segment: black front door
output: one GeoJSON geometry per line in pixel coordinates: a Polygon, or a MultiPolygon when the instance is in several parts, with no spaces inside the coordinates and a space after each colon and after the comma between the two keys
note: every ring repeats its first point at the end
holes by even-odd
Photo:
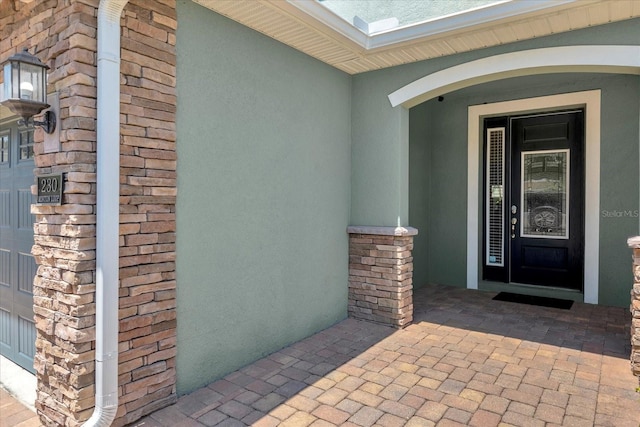
{"type": "Polygon", "coordinates": [[[493,251],[494,257],[486,256],[484,279],[582,290],[583,282],[584,226],[584,127],[582,110],[570,112],[486,120],[486,135],[492,135],[491,130],[503,129],[504,141],[502,152],[504,182],[500,183],[500,199],[495,198],[498,194],[495,175],[496,165],[495,145],[487,138],[487,159],[485,211],[488,219],[485,231],[486,255],[493,251]],[[502,263],[497,266],[495,254],[501,245],[502,263]],[[496,233],[502,233],[501,240],[496,239],[496,233]]]}

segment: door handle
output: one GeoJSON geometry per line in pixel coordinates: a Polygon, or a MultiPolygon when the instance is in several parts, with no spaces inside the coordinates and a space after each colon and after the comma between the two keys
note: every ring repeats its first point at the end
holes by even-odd
{"type": "Polygon", "coordinates": [[[516,217],[513,217],[511,220],[511,238],[515,238],[516,237],[515,234],[517,221],[518,221],[516,217]]]}

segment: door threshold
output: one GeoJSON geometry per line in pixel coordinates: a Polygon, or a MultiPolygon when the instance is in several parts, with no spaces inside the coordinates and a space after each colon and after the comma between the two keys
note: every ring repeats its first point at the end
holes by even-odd
{"type": "Polygon", "coordinates": [[[584,302],[584,293],[581,291],[559,287],[544,286],[536,285],[515,283],[513,282],[508,283],[480,280],[478,288],[484,291],[517,293],[534,296],[554,298],[570,300],[577,302],[584,302]]]}
{"type": "Polygon", "coordinates": [[[576,293],[582,294],[582,292],[578,290],[557,286],[536,285],[514,282],[509,282],[504,285],[522,287],[536,289],[540,289],[544,290],[546,289],[565,292],[576,293]]]}

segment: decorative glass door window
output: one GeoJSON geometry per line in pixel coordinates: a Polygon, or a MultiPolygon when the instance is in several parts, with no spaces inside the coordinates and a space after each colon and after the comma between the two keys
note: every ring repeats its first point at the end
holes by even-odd
{"type": "Polygon", "coordinates": [[[521,237],[563,239],[569,239],[569,148],[560,150],[551,150],[522,152],[521,165],[521,237]]]}

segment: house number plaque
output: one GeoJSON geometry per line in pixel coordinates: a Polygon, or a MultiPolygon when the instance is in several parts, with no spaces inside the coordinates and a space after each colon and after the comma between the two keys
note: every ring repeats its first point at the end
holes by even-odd
{"type": "Polygon", "coordinates": [[[36,203],[38,204],[53,205],[62,205],[62,191],[63,183],[62,174],[57,174],[53,175],[37,176],[37,196],[36,203]]]}

